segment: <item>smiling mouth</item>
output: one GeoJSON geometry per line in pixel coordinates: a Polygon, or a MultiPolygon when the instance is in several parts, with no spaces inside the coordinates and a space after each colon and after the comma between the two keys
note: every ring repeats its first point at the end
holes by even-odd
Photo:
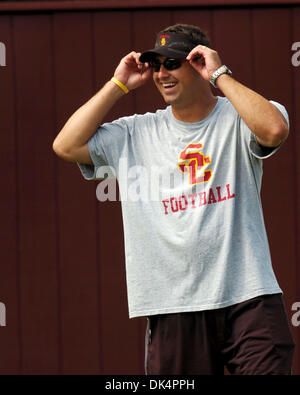
{"type": "Polygon", "coordinates": [[[167,83],[161,83],[161,84],[164,89],[165,90],[167,91],[171,89],[177,85],[177,82],[169,82],[167,83]]]}

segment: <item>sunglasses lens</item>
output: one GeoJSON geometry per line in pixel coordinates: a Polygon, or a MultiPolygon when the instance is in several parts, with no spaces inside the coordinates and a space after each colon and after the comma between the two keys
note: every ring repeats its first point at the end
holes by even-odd
{"type": "Polygon", "coordinates": [[[168,70],[173,70],[178,69],[181,65],[181,60],[179,59],[166,59],[164,63],[164,67],[168,70]]]}
{"type": "Polygon", "coordinates": [[[157,72],[160,70],[161,63],[157,60],[151,60],[149,63],[150,67],[153,68],[154,71],[157,72]]]}
{"type": "Polygon", "coordinates": [[[180,59],[177,59],[167,58],[163,63],[160,62],[156,59],[150,60],[149,63],[150,67],[156,72],[159,72],[161,65],[163,64],[166,70],[173,70],[178,69],[181,65],[182,63],[180,59]]]}

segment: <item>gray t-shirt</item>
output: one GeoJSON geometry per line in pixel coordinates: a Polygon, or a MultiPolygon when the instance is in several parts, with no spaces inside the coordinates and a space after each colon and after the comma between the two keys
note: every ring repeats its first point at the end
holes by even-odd
{"type": "MultiPolygon", "coordinates": [[[[103,178],[102,165],[114,167],[121,194],[126,258],[126,275],[130,318],[158,314],[216,309],[232,305],[262,294],[281,293],[272,268],[260,197],[262,174],[262,158],[267,158],[279,149],[261,147],[227,98],[218,97],[218,102],[212,112],[199,123],[184,123],[174,118],[171,107],[151,113],[120,118],[113,122],[102,125],[89,141],[89,150],[94,165],[79,165],[85,179],[103,178]]],[[[278,107],[288,121],[288,116],[284,107],[277,103],[271,102],[278,107]]]]}

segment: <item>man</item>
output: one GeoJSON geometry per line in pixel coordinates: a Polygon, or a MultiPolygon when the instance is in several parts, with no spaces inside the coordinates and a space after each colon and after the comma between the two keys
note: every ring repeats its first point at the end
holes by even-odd
{"type": "Polygon", "coordinates": [[[280,289],[272,268],[260,200],[262,160],[277,151],[288,135],[288,116],[283,106],[267,100],[234,79],[230,70],[223,65],[217,52],[211,48],[207,37],[198,27],[177,24],[158,33],[155,48],[142,54],[132,52],[123,58],[115,71],[114,76],[96,95],[72,115],[54,142],[54,151],[63,159],[78,162],[85,179],[95,179],[103,166],[112,166],[115,170],[121,192],[125,240],[127,285],[130,317],[144,316],[148,318],[146,349],[146,373],[154,374],[223,374],[225,365],[232,374],[290,374],[294,344],[289,329],[280,289]],[[168,106],[154,113],[125,117],[99,127],[103,118],[115,103],[125,94],[144,85],[151,77],[168,106]],[[160,169],[157,200],[147,194],[138,199],[128,195],[128,182],[134,169],[141,190],[153,180],[152,169],[160,169]],[[211,90],[211,84],[220,89],[225,97],[215,97],[211,90]]]}

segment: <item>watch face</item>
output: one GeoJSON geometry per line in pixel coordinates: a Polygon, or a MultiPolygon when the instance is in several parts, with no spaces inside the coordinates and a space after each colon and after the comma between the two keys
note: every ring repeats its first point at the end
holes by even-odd
{"type": "Polygon", "coordinates": [[[217,78],[221,75],[226,73],[227,74],[232,75],[232,73],[228,68],[226,65],[222,65],[220,68],[215,71],[211,77],[211,79],[210,81],[212,85],[216,88],[217,88],[216,83],[217,78]]]}
{"type": "Polygon", "coordinates": [[[228,70],[226,66],[222,66],[222,69],[220,70],[220,74],[227,73],[227,69],[228,70]]]}

